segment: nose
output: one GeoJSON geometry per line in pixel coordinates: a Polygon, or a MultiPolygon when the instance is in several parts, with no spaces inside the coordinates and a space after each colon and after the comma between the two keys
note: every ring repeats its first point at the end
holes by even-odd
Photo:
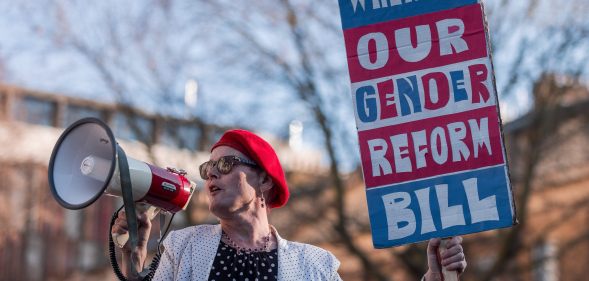
{"type": "Polygon", "coordinates": [[[209,179],[213,178],[219,178],[218,170],[216,169],[216,165],[210,165],[207,169],[206,174],[209,179]]]}

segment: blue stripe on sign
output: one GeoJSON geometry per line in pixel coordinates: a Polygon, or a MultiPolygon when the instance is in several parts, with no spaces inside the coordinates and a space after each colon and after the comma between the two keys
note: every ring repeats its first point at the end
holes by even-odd
{"type": "Polygon", "coordinates": [[[342,26],[344,30],[361,26],[403,18],[423,14],[450,9],[466,5],[478,3],[478,0],[387,0],[339,0],[340,13],[342,20],[342,26]]]}
{"type": "Polygon", "coordinates": [[[374,248],[384,248],[422,241],[437,237],[446,237],[512,226],[514,221],[509,193],[511,192],[509,188],[504,165],[480,170],[445,176],[386,187],[367,190],[367,198],[370,217],[374,248]],[[465,182],[474,182],[475,178],[478,202],[470,206],[466,193],[465,182]],[[436,186],[445,186],[448,196],[444,197],[443,187],[439,195],[436,186]],[[421,203],[425,198],[429,199],[429,205],[421,204],[416,193],[421,194],[421,203]],[[444,211],[440,206],[439,199],[447,201],[444,211]],[[442,211],[446,214],[445,227],[442,223],[442,211]],[[480,202],[495,202],[492,208],[480,202]],[[394,230],[395,239],[390,239],[390,230],[394,230]],[[454,221],[455,225],[447,224],[454,221]]]}

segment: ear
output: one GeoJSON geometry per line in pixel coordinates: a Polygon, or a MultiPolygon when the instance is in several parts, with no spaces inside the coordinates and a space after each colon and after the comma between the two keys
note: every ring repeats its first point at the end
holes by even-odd
{"type": "Polygon", "coordinates": [[[274,185],[272,178],[264,171],[262,171],[262,172],[260,175],[260,183],[259,181],[260,190],[263,194],[264,193],[270,190],[274,185]]]}

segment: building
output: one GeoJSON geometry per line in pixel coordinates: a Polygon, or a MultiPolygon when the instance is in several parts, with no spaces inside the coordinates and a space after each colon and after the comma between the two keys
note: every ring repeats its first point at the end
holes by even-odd
{"type": "MultiPolygon", "coordinates": [[[[159,165],[186,169],[193,180],[197,180],[196,166],[208,157],[206,150],[225,129],[196,120],[185,120],[153,115],[134,109],[2,85],[0,90],[0,222],[3,226],[0,232],[0,280],[115,280],[107,258],[108,223],[113,212],[122,202],[111,197],[104,197],[82,211],[72,211],[59,207],[48,191],[47,166],[53,145],[64,128],[81,117],[90,116],[102,118],[110,125],[125,151],[134,158],[159,165]]],[[[536,100],[533,112],[503,126],[520,225],[515,227],[465,236],[465,248],[469,265],[461,280],[528,280],[533,281],[584,280],[589,272],[589,193],[589,91],[583,85],[548,75],[539,81],[534,88],[536,100]],[[506,263],[498,267],[497,261],[506,263]]],[[[361,261],[347,250],[333,233],[334,213],[326,170],[317,151],[292,148],[284,141],[266,136],[276,149],[285,168],[292,193],[291,202],[285,207],[272,212],[271,219],[284,237],[321,246],[332,251],[342,263],[340,273],[345,280],[367,280],[361,261]]],[[[373,250],[368,225],[364,186],[359,172],[342,176],[348,188],[345,200],[356,243],[393,280],[413,280],[423,268],[424,243],[383,250],[373,250]],[[401,263],[401,257],[409,260],[401,263]]],[[[196,195],[188,211],[176,218],[174,227],[215,221],[207,212],[204,196],[196,195]]]]}
{"type": "MultiPolygon", "coordinates": [[[[0,85],[0,174],[3,178],[0,182],[0,222],[3,226],[0,232],[0,269],[0,280],[115,280],[109,264],[107,246],[110,220],[114,210],[123,204],[119,198],[103,196],[92,205],[82,210],[67,210],[58,205],[51,195],[48,184],[47,167],[53,147],[65,127],[84,117],[95,117],[104,120],[112,129],[116,139],[130,157],[162,167],[173,167],[187,169],[189,178],[199,183],[197,166],[208,159],[208,149],[227,128],[207,124],[196,118],[188,120],[150,114],[138,109],[25,89],[7,85],[0,85]]],[[[317,151],[292,149],[286,141],[266,136],[276,149],[287,173],[320,173],[325,170],[320,161],[321,157],[317,151]]],[[[174,227],[181,227],[187,224],[213,220],[206,209],[204,194],[196,194],[187,211],[174,219],[174,227]]],[[[155,225],[154,234],[159,229],[155,225]]],[[[153,238],[153,247],[157,244],[153,238]]]]}

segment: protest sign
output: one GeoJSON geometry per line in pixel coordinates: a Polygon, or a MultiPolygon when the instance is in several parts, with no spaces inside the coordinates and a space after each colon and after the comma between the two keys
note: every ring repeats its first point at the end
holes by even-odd
{"type": "Polygon", "coordinates": [[[356,120],[374,247],[379,248],[401,245],[437,237],[446,237],[512,226],[516,219],[498,108],[498,103],[484,14],[482,4],[475,0],[339,0],[356,120]]]}

